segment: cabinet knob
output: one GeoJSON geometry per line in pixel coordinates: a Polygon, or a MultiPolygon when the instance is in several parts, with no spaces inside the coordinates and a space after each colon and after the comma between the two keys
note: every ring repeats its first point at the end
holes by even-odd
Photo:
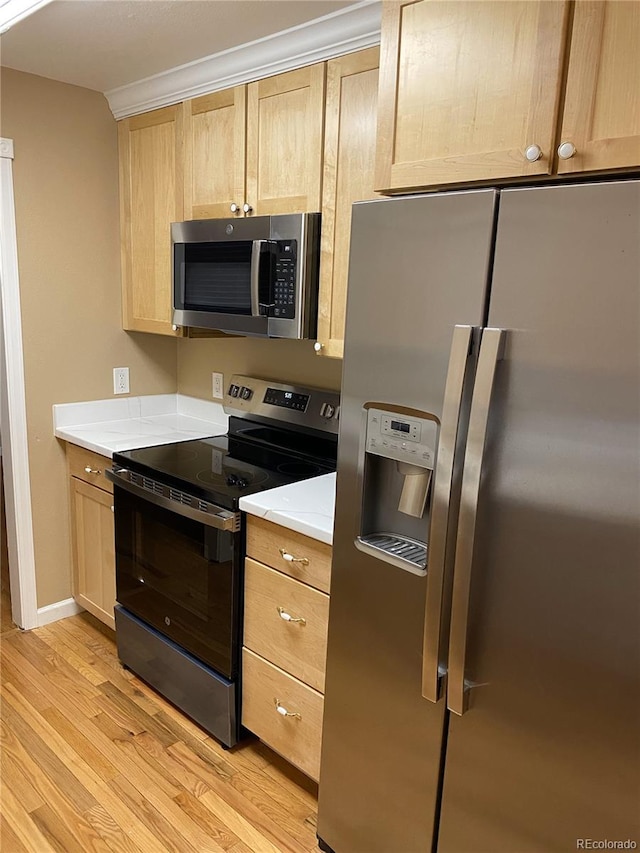
{"type": "Polygon", "coordinates": [[[536,144],[532,144],[526,148],[525,153],[526,160],[530,162],[535,162],[541,158],[543,154],[542,149],[536,144]]]}
{"type": "Polygon", "coordinates": [[[243,212],[246,214],[251,213],[253,210],[252,206],[245,202],[243,205],[243,212]]]}
{"type": "Polygon", "coordinates": [[[280,702],[277,698],[274,699],[275,707],[276,711],[282,716],[287,717],[291,717],[301,719],[301,713],[288,711],[280,702]]]}
{"type": "Polygon", "coordinates": [[[86,467],[85,465],[84,471],[88,474],[94,474],[99,475],[102,473],[100,469],[94,469],[87,465],[86,467]]]}
{"type": "Polygon", "coordinates": [[[172,329],[175,333],[176,332],[178,331],[180,327],[178,325],[174,324],[172,325],[172,329]]]}
{"type": "Polygon", "coordinates": [[[572,158],[577,152],[575,145],[572,142],[566,141],[560,144],[557,150],[558,156],[564,160],[572,158]]]}
{"type": "Polygon", "coordinates": [[[319,354],[322,350],[324,345],[321,342],[317,341],[314,344],[314,351],[319,354]]]}
{"type": "Polygon", "coordinates": [[[235,203],[231,203],[230,205],[230,209],[231,213],[235,214],[239,212],[240,212],[240,207],[239,205],[235,203]]]}

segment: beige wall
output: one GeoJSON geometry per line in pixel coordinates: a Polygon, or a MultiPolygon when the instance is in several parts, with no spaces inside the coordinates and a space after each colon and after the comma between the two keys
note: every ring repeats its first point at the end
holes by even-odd
{"type": "Polygon", "coordinates": [[[52,403],[112,397],[112,367],[129,366],[133,395],[174,392],[176,388],[176,344],[173,339],[122,332],[121,323],[117,150],[116,125],[103,96],[97,92],[2,68],[0,134],[15,141],[14,178],[22,313],[29,448],[37,581],[37,599],[39,607],[70,597],[70,555],[67,486],[63,445],[52,436],[52,403]]]}
{"type": "Polygon", "coordinates": [[[277,380],[282,382],[299,383],[323,388],[340,389],[342,361],[319,356],[314,353],[312,341],[267,340],[252,338],[232,338],[226,339],[186,339],[178,341],[178,388],[181,393],[211,400],[212,385],[211,372],[223,372],[227,384],[232,372],[277,380]]]}

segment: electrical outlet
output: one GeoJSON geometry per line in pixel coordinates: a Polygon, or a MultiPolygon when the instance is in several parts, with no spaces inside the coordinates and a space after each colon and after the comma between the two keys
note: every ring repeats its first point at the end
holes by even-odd
{"type": "Polygon", "coordinates": [[[222,373],[212,373],[212,394],[213,398],[219,399],[223,399],[224,395],[224,379],[222,373]]]}
{"type": "Polygon", "coordinates": [[[119,368],[114,368],[113,372],[114,394],[125,394],[129,393],[130,386],[129,385],[129,367],[121,367],[119,368]]]}

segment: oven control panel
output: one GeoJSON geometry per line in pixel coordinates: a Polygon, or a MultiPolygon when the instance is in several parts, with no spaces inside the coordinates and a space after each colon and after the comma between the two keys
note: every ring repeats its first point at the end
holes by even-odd
{"type": "Polygon", "coordinates": [[[242,417],[265,418],[281,420],[285,422],[337,434],[340,409],[340,397],[339,393],[322,389],[288,385],[270,380],[266,380],[240,375],[233,375],[227,387],[224,402],[224,408],[227,413],[242,417]]]}

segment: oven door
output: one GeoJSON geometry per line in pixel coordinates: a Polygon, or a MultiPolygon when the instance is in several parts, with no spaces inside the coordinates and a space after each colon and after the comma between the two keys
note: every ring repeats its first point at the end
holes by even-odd
{"type": "Polygon", "coordinates": [[[153,494],[148,500],[127,490],[116,483],[114,491],[117,601],[126,609],[227,678],[232,679],[237,675],[240,628],[240,600],[241,534],[218,529],[153,503],[153,494]]]}

